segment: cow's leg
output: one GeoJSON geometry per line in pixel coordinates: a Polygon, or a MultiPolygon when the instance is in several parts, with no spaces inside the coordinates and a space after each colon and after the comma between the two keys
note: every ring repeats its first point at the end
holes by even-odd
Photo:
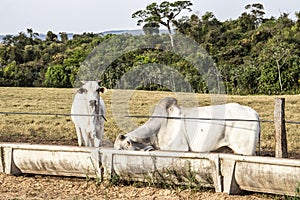
{"type": "Polygon", "coordinates": [[[90,131],[85,135],[87,135],[87,139],[86,140],[87,146],[92,147],[96,147],[95,144],[96,135],[95,135],[94,131],[90,131]]]}
{"type": "Polygon", "coordinates": [[[100,147],[101,145],[101,140],[99,138],[95,137],[94,140],[94,147],[100,147]]]}
{"type": "Polygon", "coordinates": [[[100,147],[101,145],[101,137],[100,130],[96,130],[98,129],[96,128],[97,129],[92,132],[92,136],[91,140],[93,144],[91,145],[94,147],[100,147]]]}
{"type": "Polygon", "coordinates": [[[101,124],[95,124],[95,130],[93,132],[93,146],[96,147],[100,147],[102,142],[102,138],[104,130],[104,124],[103,120],[99,123],[101,124]]]}
{"type": "Polygon", "coordinates": [[[88,139],[88,145],[86,146],[93,147],[93,140],[90,136],[88,139]]]}
{"type": "Polygon", "coordinates": [[[255,155],[256,143],[257,142],[256,139],[255,133],[254,131],[242,130],[234,130],[234,131],[230,133],[229,142],[230,143],[229,147],[233,150],[235,154],[248,155],[255,155]]]}
{"type": "Polygon", "coordinates": [[[89,132],[85,129],[82,135],[82,139],[83,139],[84,146],[89,146],[89,134],[88,136],[89,132]]]}
{"type": "Polygon", "coordinates": [[[76,131],[78,140],[78,145],[81,146],[82,146],[82,138],[83,140],[82,136],[82,132],[80,127],[76,126],[75,127],[76,131]]]}

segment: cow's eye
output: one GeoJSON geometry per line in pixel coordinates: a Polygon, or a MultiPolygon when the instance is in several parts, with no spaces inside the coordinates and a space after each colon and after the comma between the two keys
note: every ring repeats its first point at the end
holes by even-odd
{"type": "Polygon", "coordinates": [[[101,91],[101,88],[97,88],[96,91],[98,93],[102,92],[101,91]]]}
{"type": "Polygon", "coordinates": [[[126,139],[126,136],[122,134],[120,136],[119,134],[119,139],[122,140],[126,139]]]}
{"type": "Polygon", "coordinates": [[[77,92],[81,94],[86,93],[88,91],[84,88],[79,88],[77,92]]]}

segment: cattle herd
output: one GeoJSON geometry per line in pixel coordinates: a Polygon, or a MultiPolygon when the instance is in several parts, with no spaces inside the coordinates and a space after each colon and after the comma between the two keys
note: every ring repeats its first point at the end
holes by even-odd
{"type": "MultiPolygon", "coordinates": [[[[179,106],[176,99],[172,97],[165,97],[155,107],[152,116],[145,124],[126,134],[121,134],[115,139],[114,148],[120,150],[141,150],[145,151],[156,150],[189,151],[200,152],[208,152],[221,150],[225,148],[232,150],[235,154],[250,155],[254,155],[260,132],[259,116],[258,113],[249,107],[234,103],[210,106],[188,108],[179,106]]],[[[106,88],[100,87],[98,81],[84,81],[78,90],[74,98],[71,111],[73,121],[75,125],[79,146],[85,146],[100,147],[104,132],[105,112],[105,104],[99,93],[105,93],[106,88]]]]}

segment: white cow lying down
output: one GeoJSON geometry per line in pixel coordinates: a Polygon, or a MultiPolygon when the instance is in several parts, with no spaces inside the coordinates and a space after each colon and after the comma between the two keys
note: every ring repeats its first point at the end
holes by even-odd
{"type": "Polygon", "coordinates": [[[185,151],[208,152],[213,151],[227,147],[234,151],[234,153],[245,155],[255,155],[256,145],[259,138],[260,128],[258,113],[251,108],[235,103],[220,105],[190,108],[178,107],[176,98],[168,97],[161,100],[155,108],[151,118],[146,123],[135,130],[124,135],[119,135],[116,139],[114,145],[114,149],[135,150],[151,150],[155,149],[181,151],[185,151]],[[251,121],[240,121],[222,120],[223,119],[246,119],[251,121]],[[200,120],[194,118],[212,118],[221,120],[200,120]]]}
{"type": "Polygon", "coordinates": [[[97,147],[101,146],[102,138],[104,131],[105,109],[105,105],[103,100],[100,95],[100,93],[104,93],[107,89],[98,85],[99,81],[84,81],[82,87],[78,89],[78,90],[74,98],[71,110],[71,114],[72,114],[71,118],[75,125],[78,141],[79,146],[90,146],[97,147]]]}

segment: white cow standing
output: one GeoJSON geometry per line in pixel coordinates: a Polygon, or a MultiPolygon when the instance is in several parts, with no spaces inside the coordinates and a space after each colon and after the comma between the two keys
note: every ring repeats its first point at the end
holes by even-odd
{"type": "Polygon", "coordinates": [[[72,106],[71,111],[72,116],[71,117],[73,122],[74,122],[78,139],[78,145],[80,146],[85,145],[83,146],[101,147],[102,137],[104,133],[105,109],[105,105],[103,100],[100,95],[100,93],[104,93],[107,89],[98,85],[99,81],[84,81],[82,87],[78,89],[75,95],[72,106]],[[88,116],[90,115],[96,115],[94,116],[88,116]]]}
{"type": "Polygon", "coordinates": [[[191,108],[179,107],[175,98],[168,97],[161,100],[159,104],[155,108],[152,117],[146,123],[135,130],[124,135],[119,135],[116,139],[114,146],[115,149],[140,150],[151,150],[155,149],[179,151],[184,151],[207,152],[213,151],[227,147],[234,151],[234,153],[245,155],[255,155],[256,144],[258,142],[260,130],[259,117],[256,111],[248,107],[236,103],[232,103],[221,105],[191,108]],[[199,120],[199,118],[206,119],[217,119],[215,120],[199,120]],[[225,120],[223,119],[237,119],[235,120],[225,120]],[[249,121],[242,121],[244,119],[249,121]]]}

